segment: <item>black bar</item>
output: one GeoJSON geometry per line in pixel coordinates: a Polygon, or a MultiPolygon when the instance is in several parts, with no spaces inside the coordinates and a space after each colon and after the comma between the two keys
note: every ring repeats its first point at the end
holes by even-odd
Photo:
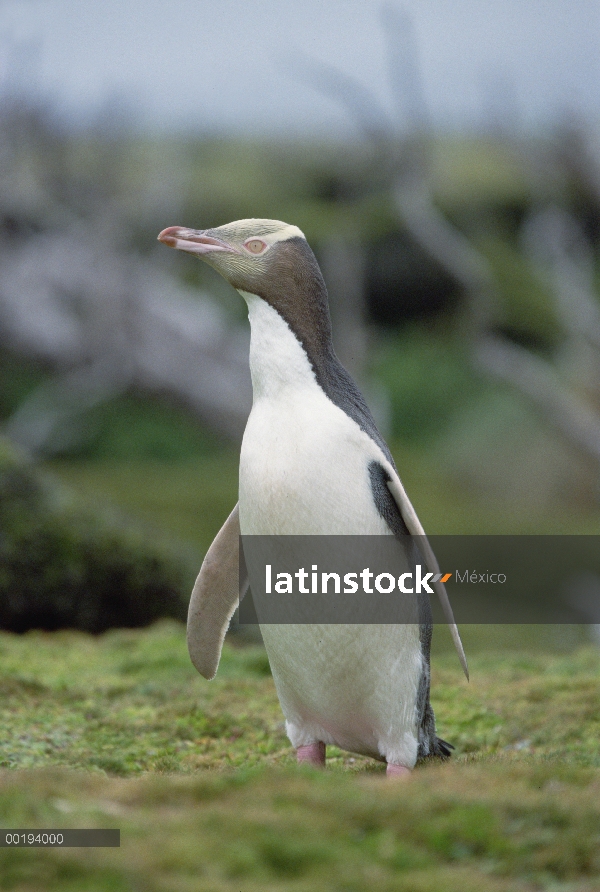
{"type": "Polygon", "coordinates": [[[0,833],[0,847],[13,848],[28,848],[41,847],[45,848],[64,847],[120,847],[120,829],[2,829],[0,833]]]}
{"type": "Polygon", "coordinates": [[[241,536],[240,579],[248,575],[250,588],[239,607],[239,624],[337,624],[388,624],[445,623],[445,617],[434,591],[438,582],[445,584],[457,623],[589,624],[600,627],[600,536],[528,536],[454,535],[422,537],[364,536],[241,536]],[[440,573],[430,558],[430,548],[437,559],[440,573]]]}

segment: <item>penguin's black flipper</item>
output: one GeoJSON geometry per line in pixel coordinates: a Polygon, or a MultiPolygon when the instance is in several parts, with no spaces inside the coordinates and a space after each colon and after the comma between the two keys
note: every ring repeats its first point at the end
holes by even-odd
{"type": "MultiPolygon", "coordinates": [[[[374,501],[381,516],[386,522],[395,536],[401,537],[407,534],[418,537],[419,547],[424,551],[424,558],[429,570],[440,576],[437,561],[426,537],[424,530],[393,466],[388,470],[380,462],[372,461],[368,468],[374,501]]],[[[468,666],[459,632],[453,617],[452,610],[444,584],[440,580],[432,583],[437,593],[455,645],[465,676],[469,678],[468,666]]]]}
{"type": "MultiPolygon", "coordinates": [[[[429,570],[439,576],[439,566],[427,539],[423,528],[397,474],[392,475],[388,472],[387,486],[393,497],[409,532],[419,538],[419,545],[423,549],[425,561],[429,570]]],[[[467,680],[469,676],[468,666],[459,632],[455,622],[452,610],[444,584],[441,579],[432,583],[436,591],[450,631],[459,659],[467,680]]]]}
{"type": "Polygon", "coordinates": [[[189,654],[195,668],[207,679],[213,679],[218,667],[224,638],[232,616],[240,600],[239,543],[240,532],[238,508],[238,503],[215,538],[206,555],[192,592],[189,606],[187,624],[187,641],[189,654]]]}

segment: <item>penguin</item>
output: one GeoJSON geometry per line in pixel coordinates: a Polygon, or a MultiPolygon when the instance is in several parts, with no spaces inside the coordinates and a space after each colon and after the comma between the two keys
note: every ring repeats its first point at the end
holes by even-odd
{"type": "MultiPolygon", "coordinates": [[[[197,255],[222,275],[246,300],[251,331],[250,356],[253,402],[241,445],[238,502],[208,550],[190,599],[187,632],[189,654],[198,671],[209,680],[216,674],[225,633],[240,597],[238,571],[239,535],[364,535],[417,536],[430,572],[441,575],[421,525],[403,487],[390,451],[378,430],[362,394],[334,352],[326,286],[315,256],[300,228],[277,220],[245,219],[203,231],[171,226],[157,236],[164,245],[197,255]]],[[[324,767],[327,744],[385,762],[387,776],[408,777],[416,762],[429,756],[449,757],[452,746],[437,736],[430,696],[431,613],[429,602],[419,605],[419,624],[360,625],[262,624],[261,629],[289,739],[300,761],[324,767]]],[[[439,580],[434,583],[467,678],[467,663],[444,586],[439,580]]]]}

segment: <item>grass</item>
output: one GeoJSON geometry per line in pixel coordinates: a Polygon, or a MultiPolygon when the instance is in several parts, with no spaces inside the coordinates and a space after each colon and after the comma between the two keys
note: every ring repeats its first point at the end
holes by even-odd
{"type": "Polygon", "coordinates": [[[451,769],[435,768],[423,773],[401,790],[369,776],[350,783],[335,774],[256,770],[234,775],[205,774],[186,778],[105,779],[91,775],[77,776],[58,771],[4,777],[0,792],[3,811],[10,807],[11,823],[60,826],[121,827],[121,849],[1,851],[3,889],[112,890],[219,892],[278,890],[405,890],[409,892],[467,892],[552,889],[574,892],[597,889],[598,853],[598,783],[590,771],[572,769],[556,775],[547,766],[493,765],[486,771],[475,765],[451,769]]]}
{"type": "Polygon", "coordinates": [[[96,638],[71,632],[0,636],[2,674],[0,814],[3,827],[120,827],[121,849],[31,851],[0,849],[0,890],[34,890],[296,890],[555,890],[578,892],[597,888],[600,881],[600,714],[599,703],[600,651],[586,646],[566,652],[531,638],[531,630],[504,629],[504,647],[491,648],[481,629],[467,629],[472,678],[468,685],[442,639],[434,660],[433,699],[440,734],[457,746],[450,763],[420,765],[408,785],[386,784],[381,764],[331,748],[325,774],[296,768],[262,647],[226,645],[217,679],[208,684],[190,667],[182,626],[166,622],[142,631],[115,631],[96,638]]]}

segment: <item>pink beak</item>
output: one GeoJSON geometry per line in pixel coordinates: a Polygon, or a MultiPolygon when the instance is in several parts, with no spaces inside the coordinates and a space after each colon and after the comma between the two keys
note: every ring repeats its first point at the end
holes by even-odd
{"type": "Polygon", "coordinates": [[[164,229],[158,236],[158,240],[170,247],[200,255],[220,251],[234,253],[238,253],[235,248],[223,241],[207,235],[202,231],[193,230],[181,227],[174,226],[164,229]]]}

